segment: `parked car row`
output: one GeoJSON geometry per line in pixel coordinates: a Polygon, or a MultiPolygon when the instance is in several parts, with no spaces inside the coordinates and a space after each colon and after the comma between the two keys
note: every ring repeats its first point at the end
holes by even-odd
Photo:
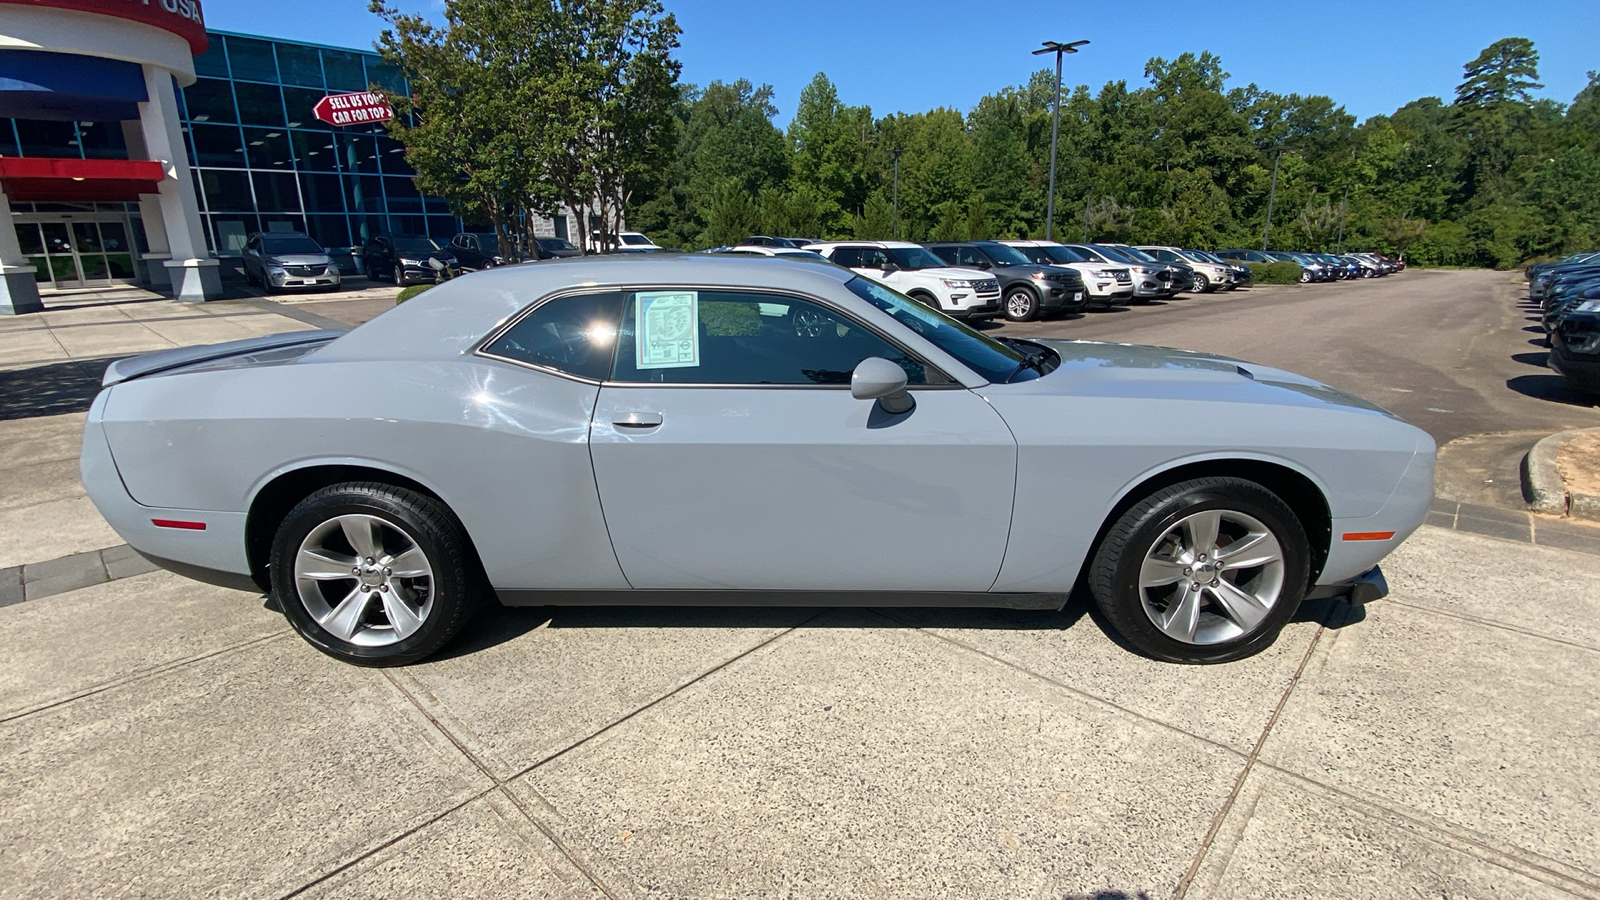
{"type": "Polygon", "coordinates": [[[1540,302],[1542,323],[1550,346],[1549,366],[1564,378],[1571,387],[1583,393],[1600,396],[1600,251],[1573,255],[1557,261],[1529,267],[1529,298],[1540,302]]]}
{"type": "Polygon", "coordinates": [[[1294,263],[1300,267],[1300,283],[1308,283],[1380,277],[1403,270],[1406,263],[1375,253],[1352,253],[1339,255],[1333,254],[1256,250],[1235,248],[1216,251],[1216,255],[1226,260],[1267,264],[1285,262],[1294,263]]]}

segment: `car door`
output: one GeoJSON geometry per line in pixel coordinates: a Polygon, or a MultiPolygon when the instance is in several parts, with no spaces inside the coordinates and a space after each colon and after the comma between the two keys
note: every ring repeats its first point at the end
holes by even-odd
{"type": "Polygon", "coordinates": [[[1016,448],[1007,426],[986,402],[859,322],[826,304],[787,295],[737,291],[671,289],[627,294],[612,377],[601,388],[590,429],[590,449],[608,531],[626,578],[637,589],[983,591],[992,586],[1004,554],[1013,500],[1016,448]],[[874,401],[855,400],[848,389],[851,373],[862,358],[888,358],[906,368],[916,408],[890,416],[874,401]]]}

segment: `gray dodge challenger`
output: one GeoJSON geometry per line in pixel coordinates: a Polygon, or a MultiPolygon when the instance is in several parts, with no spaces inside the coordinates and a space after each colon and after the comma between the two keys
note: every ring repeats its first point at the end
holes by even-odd
{"type": "Polygon", "coordinates": [[[81,476],[100,512],[134,549],[165,568],[208,582],[270,593],[298,633],[323,652],[362,665],[406,664],[429,656],[458,633],[479,605],[615,604],[936,605],[1059,609],[1074,589],[1086,591],[1129,645],[1157,659],[1194,664],[1233,660],[1267,648],[1304,598],[1338,596],[1362,603],[1387,593],[1378,563],[1420,524],[1431,501],[1435,446],[1430,436],[1371,403],[1287,371],[1193,352],[1105,343],[992,338],[845,269],[819,262],[682,254],[547,261],[488,270],[447,282],[349,332],[304,332],[141,355],[113,363],[86,420],[81,476]]]}

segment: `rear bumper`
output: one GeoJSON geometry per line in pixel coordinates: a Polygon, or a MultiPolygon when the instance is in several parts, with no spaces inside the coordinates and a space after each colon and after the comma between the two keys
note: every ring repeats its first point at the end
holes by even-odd
{"type": "Polygon", "coordinates": [[[159,566],[200,581],[247,590],[259,590],[252,577],[245,544],[245,513],[147,507],[132,499],[113,461],[101,420],[112,387],[101,392],[92,405],[86,421],[79,473],[92,502],[107,522],[134,550],[159,566]],[[174,520],[204,527],[164,527],[155,523],[174,520]]]}

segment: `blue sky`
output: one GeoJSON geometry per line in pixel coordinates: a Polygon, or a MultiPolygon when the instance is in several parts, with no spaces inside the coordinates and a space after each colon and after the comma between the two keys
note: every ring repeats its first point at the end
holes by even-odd
{"type": "MultiPolygon", "coordinates": [[[[1466,63],[1492,41],[1509,36],[1529,37],[1540,51],[1544,96],[1566,103],[1585,85],[1587,70],[1600,68],[1594,40],[1600,29],[1600,3],[1595,0],[1541,0],[1535,3],[1475,0],[1321,3],[1245,0],[1225,4],[1149,2],[1140,3],[980,2],[951,0],[734,2],[704,0],[664,0],[684,31],[680,53],[684,80],[695,83],[742,78],[775,86],[780,125],[789,121],[801,88],[820,70],[830,75],[846,103],[870,105],[876,115],[948,106],[966,111],[983,95],[1022,81],[1046,59],[1029,55],[1040,41],[1089,39],[1093,43],[1065,61],[1064,84],[1099,86],[1116,79],[1139,85],[1148,58],[1209,50],[1220,56],[1235,85],[1254,83],[1280,93],[1327,94],[1360,119],[1391,111],[1409,100],[1430,95],[1449,99],[1466,63]]],[[[275,0],[267,3],[209,0],[205,11],[210,28],[369,48],[382,27],[363,0],[275,0]]],[[[402,9],[438,10],[437,0],[397,0],[402,9]]]]}

